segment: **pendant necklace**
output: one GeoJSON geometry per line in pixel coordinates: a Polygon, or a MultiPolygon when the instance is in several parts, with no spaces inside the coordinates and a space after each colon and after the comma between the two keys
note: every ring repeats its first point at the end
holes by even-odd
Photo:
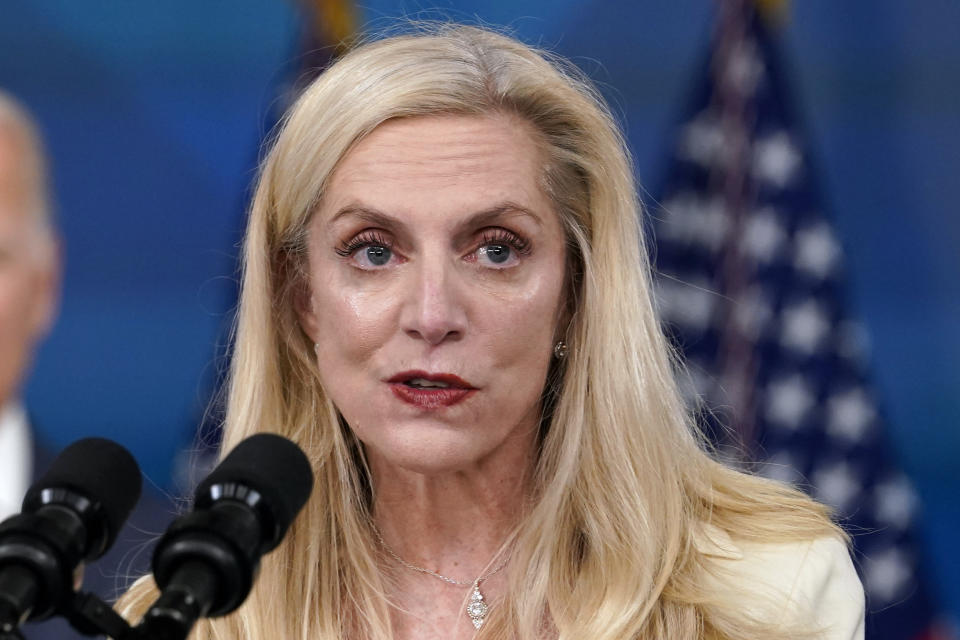
{"type": "Polygon", "coordinates": [[[403,566],[408,569],[434,577],[456,586],[470,586],[472,589],[466,609],[466,612],[477,631],[481,628],[489,611],[489,606],[480,590],[480,584],[484,581],[500,571],[505,567],[509,559],[509,554],[504,557],[500,564],[487,573],[471,581],[456,580],[429,569],[418,566],[408,562],[395,553],[386,543],[376,526],[371,525],[378,541],[390,557],[403,566]]]}

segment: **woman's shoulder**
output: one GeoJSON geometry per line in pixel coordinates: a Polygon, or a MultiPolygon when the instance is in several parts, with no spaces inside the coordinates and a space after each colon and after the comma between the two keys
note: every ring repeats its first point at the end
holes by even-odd
{"type": "Polygon", "coordinates": [[[864,593],[844,540],[836,536],[825,536],[810,540],[781,542],[746,542],[734,539],[724,531],[712,525],[705,525],[694,537],[694,545],[701,554],[712,560],[727,585],[741,583],[745,588],[761,590],[781,606],[779,615],[784,622],[812,616],[815,627],[824,630],[824,638],[831,640],[852,640],[864,638],[864,593]]]}

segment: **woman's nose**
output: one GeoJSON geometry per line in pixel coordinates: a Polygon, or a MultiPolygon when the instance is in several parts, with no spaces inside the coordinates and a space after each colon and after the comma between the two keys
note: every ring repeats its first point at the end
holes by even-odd
{"type": "Polygon", "coordinates": [[[409,336],[423,340],[432,346],[448,341],[460,340],[464,335],[467,321],[464,297],[465,293],[450,265],[441,259],[423,259],[411,275],[412,281],[401,318],[402,328],[409,336]]]}

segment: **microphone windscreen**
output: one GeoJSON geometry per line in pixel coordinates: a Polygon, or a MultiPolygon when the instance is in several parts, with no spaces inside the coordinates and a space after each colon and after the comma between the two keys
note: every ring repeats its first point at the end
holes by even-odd
{"type": "Polygon", "coordinates": [[[134,457],[121,445],[103,438],[85,438],[66,447],[55,459],[46,473],[31,487],[24,500],[24,507],[35,502],[41,492],[47,489],[64,488],[80,494],[95,504],[99,504],[106,521],[107,542],[105,548],[109,548],[139,499],[142,486],[141,472],[134,457]]]}
{"type": "Polygon", "coordinates": [[[282,537],[310,495],[313,483],[312,469],[306,456],[300,448],[290,440],[276,434],[262,433],[246,439],[237,445],[221,462],[199,486],[196,492],[196,497],[207,495],[213,485],[231,483],[245,485],[261,494],[272,511],[277,526],[282,537]]]}

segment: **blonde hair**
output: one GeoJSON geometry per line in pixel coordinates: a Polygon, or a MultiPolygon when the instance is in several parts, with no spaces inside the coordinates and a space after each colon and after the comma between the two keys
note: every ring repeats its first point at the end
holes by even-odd
{"type": "MultiPolygon", "coordinates": [[[[470,26],[435,25],[416,33],[370,42],[348,53],[308,87],[286,118],[264,163],[252,207],[246,240],[243,282],[227,411],[224,450],[258,431],[276,431],[296,441],[308,452],[317,473],[314,494],[282,546],[265,560],[258,582],[245,606],[226,618],[203,622],[198,637],[225,640],[391,638],[390,616],[369,523],[369,483],[360,464],[358,446],[319,382],[312,346],[298,324],[293,301],[303,283],[307,225],[339,160],[362,138],[388,119],[441,114],[512,114],[531,124],[545,154],[544,186],[564,224],[570,248],[568,353],[564,366],[548,375],[541,445],[535,473],[536,501],[519,529],[513,552],[508,596],[492,612],[478,638],[491,639],[556,637],[566,639],[683,638],[750,639],[787,637],[787,633],[743,612],[744,587],[723,579],[723,569],[694,543],[707,526],[745,543],[799,540],[838,534],[822,507],[791,488],[725,468],[708,455],[678,395],[670,353],[651,302],[651,285],[630,161],[620,131],[595,90],[574,68],[503,35],[470,26]]],[[[128,596],[129,610],[141,609],[156,595],[144,581],[128,596]]]]}

